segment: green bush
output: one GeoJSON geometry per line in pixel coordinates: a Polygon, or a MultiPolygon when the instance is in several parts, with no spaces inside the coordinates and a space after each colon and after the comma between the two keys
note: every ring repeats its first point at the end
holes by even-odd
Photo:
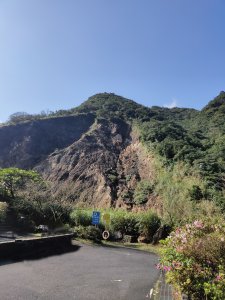
{"type": "Polygon", "coordinates": [[[126,235],[138,235],[138,219],[137,214],[131,213],[126,212],[121,210],[122,211],[114,211],[114,212],[111,217],[110,231],[115,232],[119,231],[123,234],[122,235],[128,234],[126,235]]]}
{"type": "Polygon", "coordinates": [[[75,226],[88,226],[92,224],[92,211],[90,210],[85,210],[75,209],[75,211],[74,209],[70,215],[70,220],[72,225],[75,226]]]}
{"type": "Polygon", "coordinates": [[[42,219],[43,217],[49,221],[47,223],[55,227],[69,222],[70,221],[71,205],[65,202],[59,202],[52,200],[52,202],[49,201],[44,204],[42,208],[42,219]]]}
{"type": "Polygon", "coordinates": [[[32,199],[21,198],[17,198],[14,202],[12,207],[14,211],[18,217],[20,223],[21,216],[29,223],[34,223],[35,225],[46,224],[52,227],[60,226],[64,223],[68,223],[71,210],[71,206],[65,202],[59,202],[53,199],[50,201],[46,201],[42,203],[37,202],[32,199]]]}
{"type": "Polygon", "coordinates": [[[64,224],[60,227],[55,228],[54,230],[54,234],[65,234],[73,232],[72,228],[71,228],[70,224],[66,223],[67,224],[64,224]]]}
{"type": "Polygon", "coordinates": [[[32,182],[38,182],[42,181],[40,176],[37,172],[28,170],[30,171],[16,168],[6,168],[4,169],[0,169],[0,189],[2,194],[9,197],[12,199],[14,199],[16,195],[16,192],[20,189],[24,189],[27,183],[32,182]]]}
{"type": "Polygon", "coordinates": [[[131,180],[132,176],[133,175],[126,175],[125,180],[126,178],[126,182],[129,182],[131,180]]]}
{"type": "Polygon", "coordinates": [[[12,207],[18,218],[18,220],[20,220],[22,216],[22,218],[27,220],[31,220],[35,222],[38,225],[42,223],[43,223],[44,214],[40,209],[36,202],[30,201],[26,199],[21,199],[19,198],[15,200],[12,207]]]}
{"type": "Polygon", "coordinates": [[[157,267],[167,272],[166,276],[169,283],[171,283],[179,288],[183,292],[188,295],[190,299],[196,299],[220,300],[225,299],[225,223],[223,219],[214,221],[215,222],[197,220],[192,223],[177,229],[163,242],[164,248],[162,255],[161,262],[157,267]]]}
{"type": "Polygon", "coordinates": [[[89,226],[85,227],[80,225],[80,226],[75,227],[74,230],[75,236],[82,239],[86,239],[91,240],[98,243],[101,242],[102,238],[102,231],[100,229],[93,226],[89,226]]]}
{"type": "Polygon", "coordinates": [[[138,183],[134,193],[134,203],[138,205],[140,205],[145,204],[148,200],[149,195],[153,192],[154,189],[154,185],[148,181],[144,180],[143,180],[138,183]]]}
{"type": "Polygon", "coordinates": [[[149,211],[147,212],[141,213],[139,216],[139,220],[138,224],[139,230],[139,234],[141,234],[143,236],[150,242],[152,241],[154,235],[160,226],[161,225],[161,221],[157,214],[153,212],[149,211]]]}
{"type": "Polygon", "coordinates": [[[193,185],[191,189],[189,191],[189,195],[192,201],[193,200],[201,200],[203,198],[203,194],[201,188],[197,185],[193,185]]]}
{"type": "Polygon", "coordinates": [[[216,204],[220,209],[223,214],[225,213],[225,192],[221,193],[216,193],[213,195],[213,199],[216,204]]]}
{"type": "Polygon", "coordinates": [[[108,178],[113,185],[117,184],[118,180],[117,175],[113,174],[109,174],[108,177],[108,178]]]}
{"type": "Polygon", "coordinates": [[[0,223],[4,221],[6,217],[7,213],[8,206],[6,202],[0,202],[0,223]]]}

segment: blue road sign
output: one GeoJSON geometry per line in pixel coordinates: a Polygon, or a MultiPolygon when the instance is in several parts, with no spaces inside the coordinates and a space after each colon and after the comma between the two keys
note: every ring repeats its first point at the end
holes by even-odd
{"type": "Polygon", "coordinates": [[[100,222],[100,212],[96,211],[93,211],[92,218],[92,224],[94,225],[98,225],[100,222]]]}

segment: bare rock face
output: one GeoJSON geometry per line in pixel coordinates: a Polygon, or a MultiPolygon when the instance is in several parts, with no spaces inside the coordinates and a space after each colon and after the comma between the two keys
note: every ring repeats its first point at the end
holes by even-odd
{"type": "Polygon", "coordinates": [[[0,128],[0,168],[8,167],[12,166],[27,169],[31,169],[50,154],[57,149],[61,149],[69,145],[80,138],[83,133],[85,133],[94,122],[94,115],[90,114],[81,115],[81,114],[77,116],[73,116],[53,118],[46,119],[23,123],[15,125],[5,126],[0,128]]]}
{"type": "MultiPolygon", "coordinates": [[[[78,115],[63,117],[57,117],[28,122],[15,125],[5,126],[0,128],[0,167],[17,167],[25,169],[34,169],[43,175],[44,179],[51,183],[53,193],[57,195],[82,206],[103,207],[123,207],[129,209],[138,209],[134,206],[133,197],[134,191],[138,182],[143,179],[151,181],[154,177],[154,173],[151,164],[151,159],[148,158],[139,141],[137,134],[134,134],[132,127],[129,123],[121,118],[116,117],[104,118],[98,118],[92,113],[83,113],[78,115]]],[[[143,208],[150,206],[155,206],[156,201],[156,197],[152,196],[143,208]]]]}
{"type": "MultiPolygon", "coordinates": [[[[154,171],[154,167],[152,164],[152,160],[146,152],[136,136],[132,131],[131,138],[132,136],[132,141],[120,154],[117,164],[118,175],[117,198],[116,207],[122,207],[126,206],[127,209],[134,209],[133,205],[134,203],[134,192],[137,185],[139,181],[144,180],[149,182],[153,182],[155,176],[154,171]]],[[[154,195],[151,195],[148,200],[145,206],[141,206],[144,208],[150,207],[155,207],[157,210],[158,200],[154,195]]],[[[135,208],[138,210],[139,206],[135,208]]]]}
{"type": "Polygon", "coordinates": [[[118,158],[121,152],[131,141],[130,132],[131,128],[127,123],[119,119],[109,121],[103,119],[95,122],[90,129],[80,139],[64,149],[52,153],[49,157],[35,168],[43,174],[45,178],[53,183],[55,193],[59,193],[71,200],[84,203],[84,205],[89,205],[109,207],[114,205],[116,198],[116,192],[114,188],[117,179],[115,174],[117,166],[118,158]]]}
{"type": "MultiPolygon", "coordinates": [[[[105,207],[121,207],[129,209],[133,209],[133,193],[138,182],[143,179],[152,181],[154,176],[151,160],[147,156],[137,137],[133,134],[131,126],[123,120],[114,118],[110,120],[103,119],[97,120],[81,138],[66,148],[56,151],[51,154],[43,161],[34,168],[43,174],[44,178],[53,183],[53,191],[62,197],[84,206],[105,207]]],[[[153,196],[149,199],[151,206],[155,206],[157,198],[153,196]]],[[[148,207],[148,202],[144,208],[148,207]]]]}

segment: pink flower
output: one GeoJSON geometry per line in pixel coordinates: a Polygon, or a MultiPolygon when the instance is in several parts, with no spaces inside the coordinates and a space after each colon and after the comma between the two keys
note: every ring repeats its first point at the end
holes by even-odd
{"type": "Polygon", "coordinates": [[[175,261],[174,260],[172,264],[174,268],[179,268],[183,265],[179,262],[175,261]]]}
{"type": "Polygon", "coordinates": [[[169,266],[165,266],[163,267],[164,271],[171,271],[172,268],[169,266]]]}
{"type": "Polygon", "coordinates": [[[179,247],[176,247],[176,251],[178,252],[182,252],[184,249],[185,248],[181,246],[177,246],[179,247]]]}
{"type": "Polygon", "coordinates": [[[180,232],[181,234],[181,229],[179,228],[177,228],[175,232],[175,235],[178,236],[179,236],[180,232]]]}
{"type": "Polygon", "coordinates": [[[203,223],[201,221],[197,220],[195,221],[193,222],[195,223],[193,223],[196,228],[200,228],[200,229],[204,227],[203,223]]]}
{"type": "Polygon", "coordinates": [[[219,281],[223,278],[219,275],[217,275],[215,279],[217,281],[219,281]]]}
{"type": "Polygon", "coordinates": [[[155,265],[156,269],[159,269],[160,271],[161,267],[161,264],[159,263],[155,265]]]}

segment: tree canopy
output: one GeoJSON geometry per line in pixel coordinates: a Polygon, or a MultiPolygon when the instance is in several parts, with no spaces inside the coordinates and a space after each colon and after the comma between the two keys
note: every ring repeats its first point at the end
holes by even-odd
{"type": "Polygon", "coordinates": [[[29,181],[33,181],[35,182],[40,180],[40,176],[37,172],[30,170],[24,170],[16,168],[3,168],[5,169],[0,169],[0,190],[3,195],[8,196],[11,198],[15,198],[15,194],[18,189],[20,189],[25,186],[25,184],[29,181]]]}

